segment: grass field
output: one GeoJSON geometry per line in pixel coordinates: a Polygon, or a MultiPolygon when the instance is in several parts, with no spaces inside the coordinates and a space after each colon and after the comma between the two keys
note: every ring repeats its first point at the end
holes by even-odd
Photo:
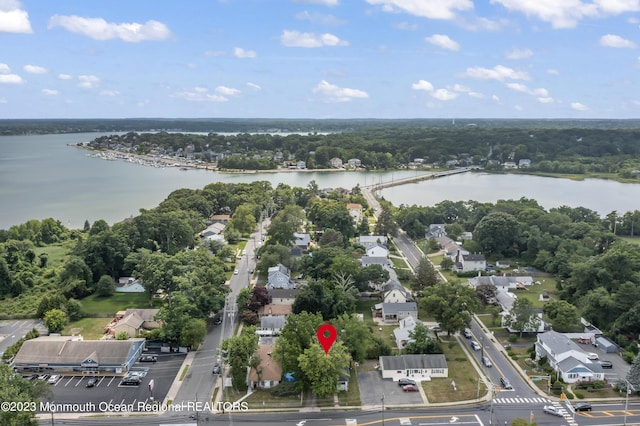
{"type": "Polygon", "coordinates": [[[422,383],[429,402],[433,403],[446,402],[461,401],[473,399],[478,396],[478,388],[480,397],[487,392],[486,386],[482,383],[478,384],[479,376],[466,356],[462,348],[453,337],[448,341],[443,341],[443,346],[448,368],[448,378],[433,378],[431,381],[422,383]],[[451,384],[455,381],[455,389],[451,384]]]}
{"type": "Polygon", "coordinates": [[[640,245],[640,237],[619,237],[623,240],[629,243],[637,245],[640,245]]]}
{"type": "MultiPolygon", "coordinates": [[[[149,308],[149,296],[145,293],[115,293],[109,297],[100,297],[93,295],[87,297],[81,300],[82,306],[86,313],[105,314],[114,314],[119,311],[131,308],[149,308]]],[[[159,300],[155,300],[154,304],[154,308],[159,308],[162,302],[159,300]]]]}
{"type": "Polygon", "coordinates": [[[63,330],[61,334],[64,335],[82,335],[85,340],[93,340],[100,339],[104,333],[104,329],[109,322],[111,318],[85,318],[69,323],[63,330]]]}
{"type": "Polygon", "coordinates": [[[54,244],[44,247],[37,247],[35,250],[37,256],[43,253],[47,253],[47,267],[55,267],[59,265],[62,261],[69,253],[74,243],[76,242],[68,241],[62,244],[54,244]]]}
{"type": "Polygon", "coordinates": [[[394,354],[397,353],[397,347],[396,342],[393,336],[393,331],[398,325],[378,325],[373,320],[371,309],[375,304],[380,303],[380,300],[371,300],[369,301],[358,301],[356,307],[357,312],[363,313],[365,323],[372,329],[374,334],[384,340],[390,345],[394,352],[394,354]]]}

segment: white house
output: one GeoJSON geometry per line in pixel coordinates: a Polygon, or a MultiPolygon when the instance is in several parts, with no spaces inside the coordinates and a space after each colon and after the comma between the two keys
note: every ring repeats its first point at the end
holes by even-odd
{"type": "Polygon", "coordinates": [[[388,270],[391,269],[392,264],[390,260],[386,257],[381,257],[363,256],[360,260],[362,267],[367,267],[373,265],[379,265],[388,270]]]}
{"type": "Polygon", "coordinates": [[[394,329],[394,335],[398,349],[403,349],[409,342],[415,341],[410,335],[418,324],[422,324],[422,322],[418,320],[411,316],[399,321],[399,327],[394,329]]]}
{"type": "Polygon", "coordinates": [[[386,247],[380,244],[376,244],[375,246],[370,246],[366,251],[366,256],[375,257],[388,257],[389,251],[386,247]]]}
{"type": "Polygon", "coordinates": [[[347,164],[348,162],[348,166],[352,168],[356,168],[361,167],[362,164],[360,159],[354,158],[350,158],[352,159],[348,159],[347,164]]]}
{"type": "Polygon", "coordinates": [[[445,228],[445,224],[430,224],[425,236],[426,239],[432,238],[436,238],[445,237],[447,234],[445,228]]]}
{"type": "Polygon", "coordinates": [[[391,379],[396,382],[401,378],[407,377],[417,381],[428,381],[432,378],[444,378],[448,377],[448,366],[444,354],[430,354],[428,355],[411,355],[389,356],[381,356],[379,359],[379,364],[383,379],[391,379]]]}
{"type": "Polygon", "coordinates": [[[366,247],[369,245],[375,245],[379,244],[386,245],[388,240],[389,239],[385,236],[379,235],[374,235],[370,236],[360,236],[356,238],[356,241],[360,244],[366,247]]]}
{"type": "Polygon", "coordinates": [[[599,363],[588,359],[588,353],[582,350],[579,345],[571,340],[566,336],[560,333],[553,331],[548,331],[538,335],[535,345],[536,360],[546,356],[549,364],[562,378],[566,383],[587,382],[598,380],[604,380],[604,373],[599,363]]]}
{"type": "Polygon", "coordinates": [[[339,169],[343,167],[343,163],[342,159],[337,157],[334,157],[330,159],[330,161],[331,167],[334,168],[339,169]]]}
{"type": "Polygon", "coordinates": [[[282,315],[268,315],[260,317],[260,328],[255,331],[260,336],[278,336],[280,333],[286,322],[286,316],[282,315]]]}
{"type": "Polygon", "coordinates": [[[380,303],[375,305],[372,309],[372,316],[380,318],[386,322],[398,322],[403,319],[411,316],[418,320],[418,313],[417,304],[414,302],[407,302],[403,303],[380,303]]]}
{"type": "Polygon", "coordinates": [[[347,202],[346,207],[354,223],[355,224],[359,223],[362,219],[363,208],[361,204],[355,203],[348,203],[347,202]]]}
{"type": "Polygon", "coordinates": [[[401,303],[412,302],[413,298],[410,291],[405,288],[398,281],[390,280],[382,286],[383,297],[383,303],[401,303]]]}

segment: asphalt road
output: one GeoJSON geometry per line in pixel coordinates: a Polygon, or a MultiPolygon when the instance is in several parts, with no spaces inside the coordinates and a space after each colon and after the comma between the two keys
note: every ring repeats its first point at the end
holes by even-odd
{"type": "Polygon", "coordinates": [[[28,320],[14,320],[0,321],[0,355],[10,346],[23,337],[34,328],[38,329],[41,335],[45,335],[49,332],[40,320],[26,319],[28,320]]]}

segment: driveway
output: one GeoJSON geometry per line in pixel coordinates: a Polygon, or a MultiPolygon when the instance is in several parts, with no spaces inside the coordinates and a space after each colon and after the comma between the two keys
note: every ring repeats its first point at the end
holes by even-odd
{"type": "Polygon", "coordinates": [[[420,392],[403,392],[402,388],[395,382],[389,379],[382,379],[379,371],[367,371],[363,372],[358,372],[358,381],[361,397],[361,402],[363,406],[381,406],[384,395],[384,404],[389,406],[406,405],[412,405],[425,404],[420,392]]]}

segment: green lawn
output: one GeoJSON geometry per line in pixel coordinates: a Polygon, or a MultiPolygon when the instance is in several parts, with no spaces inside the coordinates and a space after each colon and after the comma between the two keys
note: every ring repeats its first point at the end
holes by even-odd
{"type": "MultiPolygon", "coordinates": [[[[71,241],[60,244],[54,244],[43,247],[37,247],[35,251],[38,258],[41,253],[47,253],[47,267],[53,267],[58,266],[62,261],[69,253],[72,247],[72,242],[71,241]]],[[[40,261],[37,258],[36,261],[40,261]]]]}
{"type": "Polygon", "coordinates": [[[96,340],[101,338],[104,334],[104,330],[111,319],[109,318],[85,318],[72,322],[65,327],[61,334],[66,335],[82,335],[85,340],[96,340]]]}
{"type": "MultiPolygon", "coordinates": [[[[93,295],[87,297],[81,300],[82,306],[86,313],[114,314],[119,311],[128,309],[129,308],[149,308],[149,296],[145,293],[115,293],[111,296],[107,297],[100,297],[93,295]]],[[[157,308],[161,305],[161,300],[154,300],[154,307],[157,308]]]]}
{"type": "MultiPolygon", "coordinates": [[[[540,278],[541,285],[532,285],[527,287],[527,289],[519,290],[509,290],[514,293],[517,294],[518,298],[528,299],[536,308],[541,308],[547,303],[540,300],[540,296],[545,290],[549,295],[551,300],[557,297],[556,281],[552,278],[540,278]]],[[[536,279],[534,276],[534,282],[536,279]]]]}
{"type": "Polygon", "coordinates": [[[393,336],[393,331],[398,325],[379,325],[374,322],[371,311],[371,307],[380,302],[379,300],[372,300],[370,301],[357,301],[356,308],[357,312],[363,313],[365,323],[373,330],[373,334],[381,338],[386,341],[394,351],[394,353],[397,353],[397,347],[395,339],[393,336]]]}
{"type": "MultiPolygon", "coordinates": [[[[443,346],[448,368],[448,378],[435,378],[428,382],[421,382],[427,396],[429,402],[434,403],[444,402],[463,401],[477,398],[478,392],[478,383],[479,377],[477,373],[455,338],[451,338],[450,341],[443,341],[443,346]],[[451,382],[455,382],[455,391],[451,382]]],[[[484,396],[487,390],[484,384],[480,382],[479,391],[480,396],[484,396]]]]}
{"type": "Polygon", "coordinates": [[[342,391],[338,393],[339,402],[341,406],[360,406],[361,404],[360,393],[358,381],[356,367],[351,370],[350,378],[348,386],[348,391],[342,391]]]}
{"type": "Polygon", "coordinates": [[[640,237],[619,237],[623,240],[629,243],[637,245],[640,245],[640,237]]]}

